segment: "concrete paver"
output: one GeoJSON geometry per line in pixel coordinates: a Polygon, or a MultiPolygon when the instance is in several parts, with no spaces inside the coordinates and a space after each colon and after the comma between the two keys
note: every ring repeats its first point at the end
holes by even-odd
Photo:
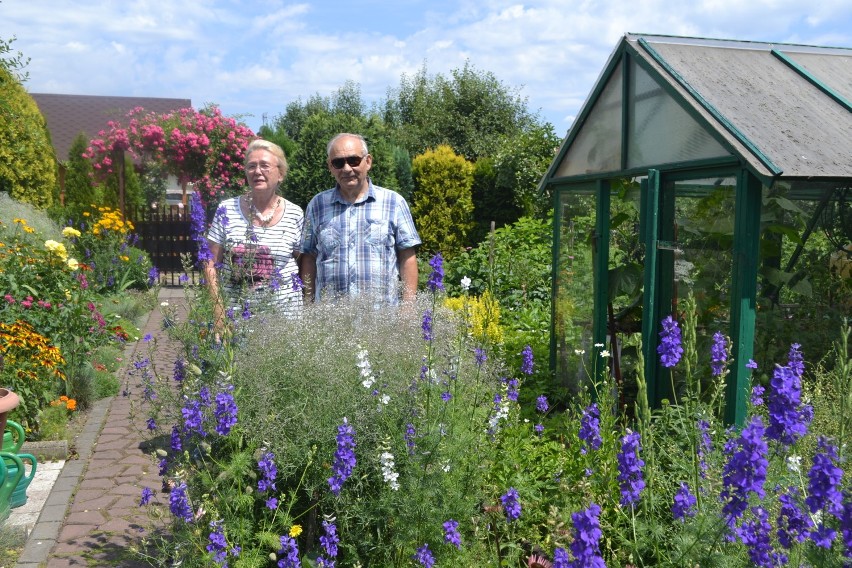
{"type": "MultiPolygon", "coordinates": [[[[86,424],[76,441],[78,459],[64,462],[59,469],[17,564],[17,568],[58,568],[86,566],[111,566],[129,568],[148,566],[132,553],[130,549],[143,549],[143,539],[155,528],[145,508],[137,506],[143,486],[158,491],[162,485],[151,456],[144,451],[145,425],[144,412],[132,412],[132,403],[138,405],[142,402],[141,378],[138,373],[131,377],[131,384],[127,385],[129,394],[102,400],[94,404],[86,424]]],[[[150,315],[141,332],[143,336],[150,333],[157,341],[157,356],[153,362],[158,373],[168,376],[172,371],[174,362],[181,353],[179,344],[170,340],[163,328],[161,311],[157,307],[150,315]]],[[[119,372],[123,384],[137,353],[147,355],[147,344],[140,341],[127,346],[123,358],[125,368],[119,372]]],[[[162,288],[158,299],[185,310],[183,289],[162,288]]]]}

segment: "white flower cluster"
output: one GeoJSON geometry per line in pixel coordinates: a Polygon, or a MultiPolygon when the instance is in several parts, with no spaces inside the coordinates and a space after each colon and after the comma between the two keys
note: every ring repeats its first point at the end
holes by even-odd
{"type": "Polygon", "coordinates": [[[394,471],[395,462],[394,461],[394,455],[387,451],[381,453],[379,457],[381,465],[382,473],[384,479],[389,485],[392,490],[399,490],[400,486],[398,480],[399,474],[394,471]]]}
{"type": "Polygon", "coordinates": [[[362,385],[366,388],[370,388],[375,384],[376,380],[372,372],[372,368],[368,359],[368,351],[362,349],[357,353],[358,361],[357,365],[360,375],[362,378],[362,385]]]}
{"type": "Polygon", "coordinates": [[[497,406],[494,413],[489,420],[487,432],[492,434],[497,432],[499,428],[499,423],[503,420],[508,419],[509,413],[509,402],[505,395],[497,406]]]}

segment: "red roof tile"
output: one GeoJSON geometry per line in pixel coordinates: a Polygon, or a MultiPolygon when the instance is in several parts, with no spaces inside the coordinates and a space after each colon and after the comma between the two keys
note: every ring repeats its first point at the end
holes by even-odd
{"type": "Polygon", "coordinates": [[[109,120],[118,120],[126,124],[126,114],[134,108],[141,107],[150,112],[164,113],[191,107],[191,99],[77,95],[30,93],[46,120],[58,160],[63,161],[68,160],[68,153],[74,139],[82,132],[89,139],[96,137],[98,132],[106,128],[109,120]]]}

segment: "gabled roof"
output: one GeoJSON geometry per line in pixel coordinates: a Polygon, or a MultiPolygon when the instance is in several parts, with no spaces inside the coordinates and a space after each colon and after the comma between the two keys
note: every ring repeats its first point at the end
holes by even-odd
{"type": "Polygon", "coordinates": [[[834,179],[852,176],[852,49],[634,34],[626,34],[614,51],[545,178],[544,184],[571,177],[611,173],[712,159],[737,158],[764,182],[775,179],[834,179]]]}
{"type": "Polygon", "coordinates": [[[67,161],[70,148],[74,139],[82,132],[90,139],[96,137],[99,131],[106,129],[108,120],[116,120],[126,124],[126,114],[134,108],[141,107],[150,112],[165,113],[191,107],[191,99],[139,97],[100,96],[30,93],[45,118],[58,161],[67,161]]]}

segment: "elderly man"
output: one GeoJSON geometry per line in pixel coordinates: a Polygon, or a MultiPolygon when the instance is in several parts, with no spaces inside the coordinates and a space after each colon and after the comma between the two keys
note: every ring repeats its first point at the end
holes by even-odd
{"type": "Polygon", "coordinates": [[[327,147],[327,166],[337,182],[336,186],[316,195],[307,206],[302,242],[302,259],[301,270],[307,299],[315,300],[346,295],[365,294],[390,304],[413,299],[416,293],[418,274],[415,248],[421,242],[405,199],[395,192],[373,185],[368,175],[372,165],[372,159],[363,136],[343,132],[332,138],[327,147]]]}

